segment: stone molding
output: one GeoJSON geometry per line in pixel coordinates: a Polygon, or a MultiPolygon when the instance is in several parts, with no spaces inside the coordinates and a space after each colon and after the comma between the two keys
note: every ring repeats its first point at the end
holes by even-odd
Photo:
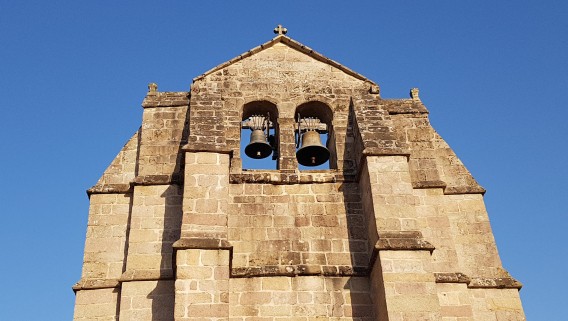
{"type": "Polygon", "coordinates": [[[129,184],[104,184],[102,185],[95,185],[90,188],[86,191],[87,195],[89,196],[93,194],[127,194],[132,192],[131,185],[129,184]]]}
{"type": "Polygon", "coordinates": [[[363,157],[374,156],[405,156],[409,158],[411,153],[409,150],[398,148],[382,148],[366,147],[362,152],[363,157]]]}
{"type": "Polygon", "coordinates": [[[216,144],[190,143],[189,143],[183,146],[182,146],[181,150],[185,152],[192,152],[196,153],[203,152],[214,153],[225,154],[229,154],[232,158],[233,150],[215,145],[216,144]]]}
{"type": "Polygon", "coordinates": [[[143,281],[171,280],[174,278],[174,274],[172,270],[126,270],[121,276],[119,280],[120,282],[143,281]]]}
{"type": "Polygon", "coordinates": [[[485,194],[486,190],[483,188],[479,186],[458,186],[454,187],[446,187],[444,190],[444,194],[447,195],[469,194],[485,194]]]}
{"type": "Polygon", "coordinates": [[[466,275],[462,273],[457,272],[455,273],[434,273],[435,277],[436,283],[462,283],[466,284],[468,288],[477,289],[482,288],[505,289],[521,289],[523,284],[511,277],[495,278],[491,278],[477,277],[471,278],[466,275]]]}
{"type": "Polygon", "coordinates": [[[120,281],[117,279],[82,279],[78,282],[72,286],[73,291],[75,292],[83,290],[102,289],[111,288],[115,288],[120,287],[120,281]]]}
{"type": "Polygon", "coordinates": [[[289,265],[285,266],[274,266],[252,267],[247,267],[231,268],[231,278],[271,277],[282,276],[294,277],[297,276],[315,276],[338,277],[343,277],[350,276],[361,277],[369,275],[369,269],[365,267],[339,266],[304,265],[289,265]]]}
{"type": "Polygon", "coordinates": [[[463,283],[468,284],[472,281],[471,280],[468,276],[462,273],[457,272],[455,273],[434,273],[435,277],[435,282],[438,283],[463,283]]]}
{"type": "Polygon", "coordinates": [[[196,238],[182,238],[172,244],[174,250],[196,249],[211,250],[228,250],[232,251],[233,246],[227,241],[222,239],[197,238],[196,238]]]}
{"type": "Polygon", "coordinates": [[[379,238],[375,245],[375,250],[378,251],[386,250],[395,251],[429,251],[431,254],[435,248],[432,244],[422,238],[421,232],[417,231],[387,231],[385,232],[379,232],[379,238]]]}
{"type": "Polygon", "coordinates": [[[412,185],[414,189],[420,189],[439,188],[446,188],[447,184],[444,182],[440,180],[435,180],[437,181],[414,181],[413,180],[412,185]]]}
{"type": "Polygon", "coordinates": [[[268,183],[277,185],[294,184],[310,184],[325,183],[348,182],[355,182],[355,175],[345,175],[336,170],[331,169],[316,173],[288,173],[277,170],[269,171],[248,172],[236,174],[230,174],[229,178],[231,184],[254,183],[268,183]]]}
{"type": "Polygon", "coordinates": [[[135,186],[140,185],[144,186],[159,185],[169,185],[174,184],[181,185],[183,182],[183,175],[179,174],[172,174],[170,175],[147,175],[139,176],[135,177],[131,184],[135,186]]]}
{"type": "Polygon", "coordinates": [[[190,92],[163,92],[151,91],[147,93],[147,94],[142,103],[143,108],[169,107],[189,106],[189,98],[190,92]]]}
{"type": "Polygon", "coordinates": [[[489,278],[475,277],[477,278],[472,278],[470,283],[468,284],[468,288],[493,288],[502,289],[506,288],[511,289],[521,289],[523,284],[513,278],[509,277],[499,278],[489,278]]]}

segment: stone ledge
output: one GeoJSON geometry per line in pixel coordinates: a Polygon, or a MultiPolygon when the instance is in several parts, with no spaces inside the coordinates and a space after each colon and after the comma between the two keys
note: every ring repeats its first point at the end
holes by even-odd
{"type": "Polygon", "coordinates": [[[187,144],[183,146],[182,146],[181,150],[187,152],[205,152],[212,153],[227,154],[232,155],[233,151],[230,149],[222,147],[220,147],[214,144],[204,144],[190,143],[192,144],[187,144]]]}
{"type": "Polygon", "coordinates": [[[145,108],[166,107],[170,107],[189,106],[189,92],[149,92],[142,102],[142,107],[145,108]]]}
{"type": "Polygon", "coordinates": [[[446,187],[444,190],[444,194],[447,195],[470,194],[485,194],[486,190],[480,186],[452,186],[450,187],[446,187]]]}
{"type": "Polygon", "coordinates": [[[409,150],[398,148],[383,148],[367,147],[362,151],[362,155],[365,156],[404,156],[408,158],[409,158],[411,153],[409,150]]]}
{"type": "Polygon", "coordinates": [[[95,185],[87,190],[86,192],[89,196],[93,194],[122,194],[131,193],[131,185],[129,184],[105,184],[101,185],[95,185]]]}
{"type": "Polygon", "coordinates": [[[509,277],[505,277],[503,278],[472,278],[470,283],[468,284],[468,288],[490,288],[505,289],[503,288],[512,289],[521,289],[523,284],[513,278],[509,277]]]}
{"type": "Polygon", "coordinates": [[[139,176],[135,177],[131,184],[136,186],[137,185],[147,186],[156,185],[168,185],[175,184],[179,185],[183,183],[183,176],[179,174],[173,174],[171,175],[147,175],[139,176]]]}
{"type": "Polygon", "coordinates": [[[437,181],[418,181],[414,182],[413,180],[412,184],[413,188],[418,189],[438,188],[446,188],[447,184],[444,182],[440,180],[435,180],[437,181]]]}
{"type": "Polygon", "coordinates": [[[174,272],[170,269],[168,270],[128,270],[124,272],[121,276],[119,280],[120,282],[143,281],[170,280],[174,278],[174,272]]]}
{"type": "Polygon", "coordinates": [[[425,105],[421,101],[412,99],[384,99],[379,106],[383,109],[387,111],[389,115],[404,114],[428,114],[429,112],[425,105]]]}
{"type": "Polygon", "coordinates": [[[428,251],[431,253],[436,249],[433,245],[422,238],[421,232],[417,231],[386,231],[384,232],[379,232],[379,239],[375,245],[375,250],[382,251],[380,250],[403,251],[428,251]]]}
{"type": "Polygon", "coordinates": [[[435,277],[435,282],[438,283],[462,283],[469,284],[471,280],[468,276],[462,273],[456,272],[458,273],[434,273],[435,277]]]}
{"type": "Polygon", "coordinates": [[[472,289],[481,288],[508,289],[522,289],[522,284],[518,281],[511,277],[495,278],[487,278],[479,277],[471,278],[466,275],[462,273],[457,272],[455,273],[434,273],[436,279],[436,283],[462,283],[467,284],[467,287],[472,289]]]}
{"type": "Polygon", "coordinates": [[[73,291],[75,292],[83,290],[99,289],[116,288],[120,286],[120,281],[117,279],[82,279],[78,282],[72,286],[73,291]]]}
{"type": "Polygon", "coordinates": [[[324,276],[333,277],[356,276],[369,276],[369,269],[366,267],[340,266],[301,265],[292,265],[282,266],[272,265],[274,266],[252,267],[244,267],[232,268],[230,276],[232,278],[270,277],[281,276],[295,277],[296,276],[324,276]]]}
{"type": "Polygon", "coordinates": [[[172,244],[173,248],[177,250],[192,249],[215,250],[232,250],[232,245],[228,241],[220,239],[195,238],[194,238],[182,238],[172,244]]]}
{"type": "Polygon", "coordinates": [[[328,170],[327,172],[315,173],[284,173],[279,171],[263,172],[254,172],[234,174],[230,174],[229,178],[231,184],[254,183],[268,183],[277,185],[296,184],[310,184],[325,183],[348,182],[355,182],[355,175],[344,175],[336,170],[328,170]]]}

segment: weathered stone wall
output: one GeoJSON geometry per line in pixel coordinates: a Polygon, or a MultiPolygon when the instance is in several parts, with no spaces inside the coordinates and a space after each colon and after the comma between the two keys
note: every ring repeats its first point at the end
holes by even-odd
{"type": "Polygon", "coordinates": [[[182,155],[179,148],[184,145],[187,139],[188,121],[188,92],[156,92],[150,91],[143,103],[144,110],[141,129],[136,178],[140,182],[150,183],[160,179],[163,183],[164,178],[173,177],[175,181],[182,172],[182,155]]]}
{"type": "Polygon", "coordinates": [[[521,285],[502,268],[482,197],[484,190],[429,123],[427,110],[418,97],[418,89],[412,89],[410,99],[381,99],[377,84],[284,36],[280,36],[194,79],[190,92],[159,92],[153,83],[143,103],[142,124],[89,193],[91,202],[82,278],[74,287],[77,294],[74,320],[126,320],[177,321],[220,320],[251,321],[300,320],[371,320],[392,321],[425,320],[463,321],[468,320],[524,320],[518,292],[521,285]],[[278,170],[243,170],[240,152],[242,119],[256,112],[269,112],[275,125],[278,151],[278,170]],[[298,109],[306,116],[317,116],[329,126],[330,170],[299,170],[295,155],[294,125],[298,109]]]}
{"type": "Polygon", "coordinates": [[[353,77],[338,69],[304,54],[282,43],[277,43],[268,48],[197,79],[192,86],[191,97],[191,118],[189,144],[198,149],[226,149],[232,151],[233,172],[241,171],[240,134],[243,106],[256,101],[260,106],[265,101],[277,106],[279,135],[279,161],[280,169],[297,170],[294,142],[294,126],[296,108],[307,102],[317,101],[327,105],[333,112],[331,124],[333,129],[337,161],[334,165],[341,170],[354,171],[353,157],[346,146],[346,132],[348,121],[350,98],[368,92],[371,83],[353,77]]]}
{"type": "Polygon", "coordinates": [[[230,279],[230,318],[238,321],[253,320],[354,320],[358,321],[367,320],[375,320],[372,303],[369,294],[370,285],[367,277],[333,277],[311,276],[300,276],[296,277],[282,277],[236,278],[230,279]]]}
{"type": "Polygon", "coordinates": [[[102,288],[100,289],[94,289],[78,291],[77,290],[74,313],[74,321],[113,321],[117,320],[118,311],[118,303],[120,299],[120,291],[116,288],[102,288]]]}
{"type": "Polygon", "coordinates": [[[355,183],[315,183],[311,184],[276,185],[270,184],[231,184],[228,222],[229,240],[233,247],[233,274],[242,275],[270,273],[287,274],[298,274],[313,273],[333,275],[349,275],[367,270],[369,259],[366,228],[367,224],[363,216],[358,187],[355,183]]]}

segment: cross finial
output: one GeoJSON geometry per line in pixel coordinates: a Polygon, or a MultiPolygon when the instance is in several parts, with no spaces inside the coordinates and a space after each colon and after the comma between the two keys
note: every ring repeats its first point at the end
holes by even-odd
{"type": "Polygon", "coordinates": [[[282,27],[282,25],[278,25],[274,30],[274,33],[279,35],[283,35],[287,33],[287,29],[282,27]]]}

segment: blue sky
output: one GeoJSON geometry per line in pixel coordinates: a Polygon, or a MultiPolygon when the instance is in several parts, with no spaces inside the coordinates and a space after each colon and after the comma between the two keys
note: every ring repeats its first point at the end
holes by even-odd
{"type": "Polygon", "coordinates": [[[289,36],[379,83],[383,98],[407,98],[410,87],[419,87],[421,98],[430,111],[431,122],[487,191],[485,198],[503,265],[525,285],[521,293],[528,320],[564,320],[567,295],[559,281],[568,269],[568,251],[564,243],[567,228],[568,135],[566,95],[568,91],[568,3],[562,1],[250,1],[239,5],[237,1],[0,1],[0,106],[3,117],[0,128],[2,146],[0,198],[2,259],[0,272],[4,277],[0,320],[72,320],[74,297],[70,286],[80,278],[88,205],[85,189],[91,187],[141,122],[141,104],[149,82],[157,82],[161,91],[187,91],[193,77],[272,38],[272,29],[279,23],[289,29],[289,36]]]}

